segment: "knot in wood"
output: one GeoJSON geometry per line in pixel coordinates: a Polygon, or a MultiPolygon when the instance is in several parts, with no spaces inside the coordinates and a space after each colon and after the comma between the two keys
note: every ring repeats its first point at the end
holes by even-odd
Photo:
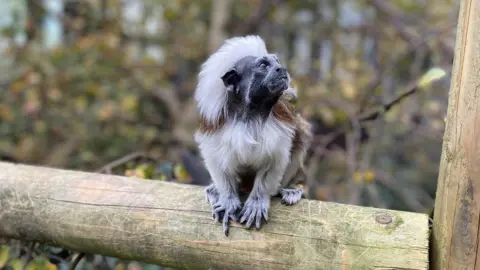
{"type": "Polygon", "coordinates": [[[392,221],[392,216],[388,213],[378,213],[375,218],[378,223],[383,224],[390,224],[392,221]]]}

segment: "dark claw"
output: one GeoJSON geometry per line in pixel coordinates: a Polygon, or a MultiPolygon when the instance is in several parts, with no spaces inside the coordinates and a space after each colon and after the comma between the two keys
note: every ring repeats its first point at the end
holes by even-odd
{"type": "Polygon", "coordinates": [[[225,214],[223,218],[223,230],[226,236],[228,236],[229,231],[228,220],[229,216],[225,214]]]}

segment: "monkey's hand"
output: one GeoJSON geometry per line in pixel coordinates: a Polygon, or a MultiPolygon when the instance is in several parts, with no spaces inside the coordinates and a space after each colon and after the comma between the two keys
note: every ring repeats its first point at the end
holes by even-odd
{"type": "Polygon", "coordinates": [[[216,202],[212,206],[212,214],[214,218],[217,222],[221,222],[223,226],[223,230],[226,236],[228,236],[229,230],[229,220],[237,221],[237,214],[241,207],[241,203],[238,197],[234,194],[230,194],[226,196],[218,196],[216,202]]]}
{"type": "Polygon", "coordinates": [[[240,222],[243,224],[244,222],[246,228],[250,228],[255,220],[255,226],[257,230],[260,229],[261,225],[262,217],[268,223],[268,212],[270,204],[270,200],[269,196],[255,196],[253,197],[249,197],[245,203],[240,214],[241,218],[240,222]]]}
{"type": "MultiPolygon", "coordinates": [[[[210,204],[213,208],[213,206],[219,199],[219,193],[214,184],[213,183],[206,187],[205,192],[206,198],[207,200],[210,204]]],[[[215,216],[214,217],[215,219],[215,216]]]]}
{"type": "Polygon", "coordinates": [[[303,189],[301,188],[281,188],[280,191],[281,197],[282,199],[281,203],[287,205],[293,205],[299,202],[302,197],[303,193],[303,189]]]}

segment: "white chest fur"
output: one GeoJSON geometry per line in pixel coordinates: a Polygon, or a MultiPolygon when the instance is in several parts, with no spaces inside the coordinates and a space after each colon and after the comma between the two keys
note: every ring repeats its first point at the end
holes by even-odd
{"type": "Polygon", "coordinates": [[[198,144],[204,158],[216,161],[222,170],[234,173],[240,167],[246,166],[258,168],[278,158],[285,158],[289,155],[294,133],[293,126],[285,124],[269,116],[266,122],[262,123],[256,121],[246,122],[233,121],[225,124],[221,129],[212,134],[195,133],[195,139],[198,144]]]}

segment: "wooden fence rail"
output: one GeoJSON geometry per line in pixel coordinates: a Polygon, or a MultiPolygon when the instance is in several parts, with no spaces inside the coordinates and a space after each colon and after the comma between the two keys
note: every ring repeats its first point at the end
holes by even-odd
{"type": "Polygon", "coordinates": [[[5,237],[36,241],[80,251],[157,264],[184,269],[405,269],[428,269],[428,216],[424,214],[395,211],[308,200],[304,200],[295,206],[284,206],[277,200],[273,201],[268,224],[258,231],[245,229],[233,223],[229,237],[224,236],[220,225],[213,220],[201,187],[117,176],[6,163],[0,163],[0,237],[5,237]]]}
{"type": "Polygon", "coordinates": [[[435,206],[431,248],[432,258],[432,269],[438,270],[463,269],[480,269],[480,254],[479,250],[480,218],[480,15],[480,0],[462,0],[459,14],[455,52],[449,97],[449,101],[439,174],[435,206]]]}

